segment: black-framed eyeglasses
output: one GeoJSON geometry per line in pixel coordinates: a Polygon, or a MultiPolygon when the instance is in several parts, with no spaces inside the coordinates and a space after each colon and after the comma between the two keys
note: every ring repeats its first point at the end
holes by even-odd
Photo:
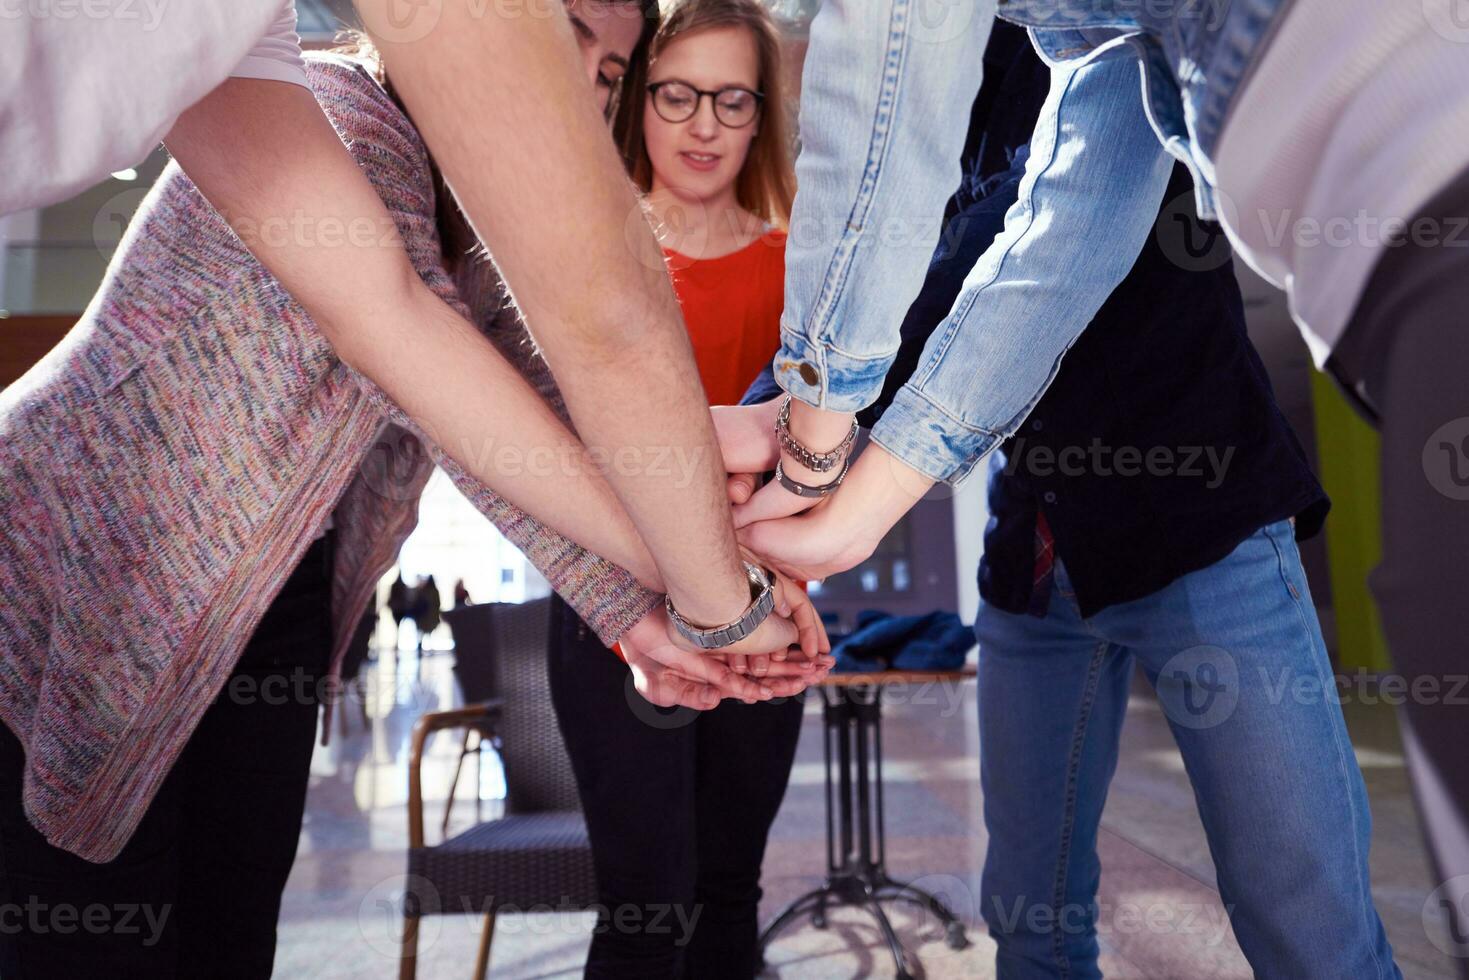
{"type": "Polygon", "coordinates": [[[684,82],[669,80],[648,84],[647,90],[651,95],[654,109],[660,118],[671,123],[682,123],[694,117],[705,97],[711,98],[717,122],[728,128],[742,128],[754,122],[765,95],[742,87],[732,86],[713,91],[700,90],[684,82]]]}

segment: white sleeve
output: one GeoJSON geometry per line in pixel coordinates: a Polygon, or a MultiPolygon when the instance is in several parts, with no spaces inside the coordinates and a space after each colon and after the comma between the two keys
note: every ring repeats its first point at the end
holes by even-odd
{"type": "Polygon", "coordinates": [[[309,89],[305,73],[300,40],[297,31],[297,14],[295,0],[285,0],[279,14],[266,33],[254,46],[250,52],[231,73],[231,77],[270,80],[293,83],[309,89]]]}
{"type": "Polygon", "coordinates": [[[115,172],[138,164],[160,143],[180,114],[224,81],[271,25],[283,19],[283,0],[230,0],[128,5],[103,18],[88,14],[93,4],[23,4],[0,1],[0,198],[0,214],[50,204],[71,197],[115,172]]]}

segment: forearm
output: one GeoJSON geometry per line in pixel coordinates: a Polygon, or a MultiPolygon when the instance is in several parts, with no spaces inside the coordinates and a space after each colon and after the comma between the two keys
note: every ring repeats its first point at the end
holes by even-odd
{"type": "MultiPolygon", "coordinates": [[[[510,518],[508,511],[486,509],[491,499],[474,496],[476,485],[502,499],[503,503],[592,553],[628,571],[637,584],[661,591],[662,578],[638,532],[603,474],[607,462],[584,447],[526,380],[497,353],[489,341],[435,296],[423,289],[415,299],[412,337],[399,348],[346,342],[340,355],[382,389],[396,420],[416,427],[443,455],[437,461],[493,520],[496,513],[510,518]],[[433,377],[433,384],[422,384],[423,377],[433,377]]],[[[539,527],[525,526],[516,545],[527,551],[539,527]]],[[[553,542],[547,554],[559,551],[553,542]]]]}
{"type": "MultiPolygon", "coordinates": [[[[714,623],[734,619],[749,601],[723,493],[723,474],[694,360],[656,241],[648,227],[581,73],[569,24],[557,9],[542,17],[476,17],[468,5],[444,4],[437,27],[418,43],[395,44],[389,31],[380,45],[396,86],[506,282],[563,390],[575,427],[586,444],[612,457],[608,478],[654,557],[679,609],[696,621],[714,623]],[[546,219],[553,203],[557,214],[574,218],[577,234],[568,234],[569,221],[546,219]]],[[[385,0],[357,0],[368,26],[381,22],[385,0]]]]}
{"type": "MultiPolygon", "coordinates": [[[[728,504],[724,495],[725,472],[702,388],[689,397],[673,364],[654,358],[640,364],[645,377],[610,389],[601,372],[575,369],[556,371],[556,362],[551,362],[568,409],[590,451],[610,463],[609,476],[652,553],[662,579],[681,612],[695,622],[714,624],[735,620],[750,600],[739,562],[728,504]],[[730,582],[726,576],[731,569],[739,574],[730,582]]],[[[627,376],[627,362],[608,362],[614,376],[627,376]]]]}
{"type": "MultiPolygon", "coordinates": [[[[269,82],[228,82],[183,116],[168,139],[169,147],[199,189],[234,227],[247,247],[300,303],[343,361],[371,380],[392,401],[388,407],[460,463],[466,471],[528,513],[592,551],[631,570],[641,581],[658,582],[658,574],[630,519],[585,449],[484,337],[445,301],[454,294],[438,263],[430,208],[425,200],[397,200],[392,215],[307,91],[296,86],[269,82]],[[293,133],[287,166],[282,131],[293,133]],[[330,227],[348,236],[328,241],[330,227]],[[353,237],[352,229],[371,229],[369,235],[353,237]],[[434,280],[438,293],[425,284],[424,275],[434,280]]],[[[384,194],[401,195],[424,181],[411,158],[414,149],[393,131],[374,132],[365,121],[353,149],[383,182],[384,194]]]]}

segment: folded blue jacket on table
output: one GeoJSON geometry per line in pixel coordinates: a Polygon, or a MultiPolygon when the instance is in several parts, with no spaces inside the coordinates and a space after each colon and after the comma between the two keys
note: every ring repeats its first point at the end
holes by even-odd
{"type": "Polygon", "coordinates": [[[874,610],[859,613],[856,631],[835,643],[833,654],[836,658],[835,672],[874,672],[886,670],[939,671],[957,670],[963,666],[968,652],[975,644],[973,632],[955,613],[938,611],[919,616],[898,616],[874,610]]]}

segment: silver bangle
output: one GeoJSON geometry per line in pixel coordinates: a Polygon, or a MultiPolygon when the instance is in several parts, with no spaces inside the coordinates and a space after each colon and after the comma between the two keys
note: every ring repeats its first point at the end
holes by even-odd
{"type": "Polygon", "coordinates": [[[834,480],[828,484],[816,486],[804,484],[794,480],[783,472],[783,461],[778,461],[776,466],[775,477],[781,486],[791,493],[804,498],[823,498],[831,495],[838,489],[844,480],[850,467],[851,460],[849,456],[834,480]]]}
{"type": "Polygon", "coordinates": [[[830,451],[817,453],[797,441],[789,431],[792,396],[787,394],[778,413],[775,428],[779,446],[805,468],[818,473],[828,472],[849,456],[857,435],[858,423],[854,417],[850,430],[840,444],[830,451]]]}

